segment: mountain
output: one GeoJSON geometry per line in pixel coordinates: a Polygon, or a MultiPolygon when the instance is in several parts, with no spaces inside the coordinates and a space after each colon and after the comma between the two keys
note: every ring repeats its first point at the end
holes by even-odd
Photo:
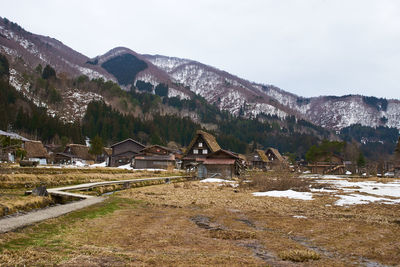
{"type": "Polygon", "coordinates": [[[274,86],[254,83],[236,77],[228,73],[195,61],[156,55],[144,55],[148,60],[169,74],[171,78],[186,86],[189,86],[192,91],[204,97],[211,103],[215,103],[221,108],[237,115],[242,108],[248,117],[254,117],[261,113],[280,116],[295,115],[299,118],[305,119],[318,125],[326,128],[338,130],[353,124],[359,124],[372,127],[383,126],[400,128],[400,101],[356,95],[351,95],[338,97],[334,96],[325,96],[306,98],[292,94],[274,86]]]}
{"type": "MultiPolygon", "coordinates": [[[[89,58],[77,52],[53,38],[29,33],[15,23],[0,18],[0,54],[5,54],[10,66],[7,76],[9,84],[18,91],[19,98],[26,98],[23,102],[35,105],[52,117],[82,127],[82,134],[92,138],[98,132],[107,143],[132,135],[144,142],[167,144],[170,140],[185,145],[194,129],[203,128],[213,132],[225,147],[242,152],[259,147],[274,146],[285,152],[294,152],[299,156],[304,155],[308,148],[322,139],[356,141],[365,146],[369,143],[386,146],[381,150],[390,154],[399,134],[388,127],[400,128],[400,101],[356,95],[340,96],[325,96],[306,98],[292,94],[272,85],[254,83],[213,67],[192,60],[166,56],[140,54],[128,48],[118,47],[94,58],[89,58]],[[169,132],[170,125],[174,125],[181,130],[169,132]],[[364,136],[356,135],[356,129],[363,129],[364,136]],[[357,125],[374,128],[368,129],[361,128],[357,125]],[[54,77],[47,76],[52,73],[54,77]]],[[[29,110],[18,102],[12,108],[20,111],[25,121],[29,121],[29,110]]],[[[15,120],[12,115],[8,120],[12,125],[15,120]]],[[[74,132],[75,140],[80,139],[74,132]]],[[[51,140],[51,134],[45,140],[51,140]]]]}
{"type": "MultiPolygon", "coordinates": [[[[58,73],[62,73],[70,77],[85,75],[91,79],[96,78],[118,82],[121,87],[129,92],[131,85],[141,88],[145,88],[154,93],[156,85],[163,84],[168,85],[168,97],[176,96],[182,99],[193,98],[194,94],[202,96],[210,103],[237,116],[241,115],[251,119],[260,114],[274,115],[281,118],[291,115],[309,121],[326,128],[338,130],[353,124],[359,124],[372,127],[383,126],[400,128],[400,101],[352,95],[338,97],[334,96],[325,96],[306,98],[289,93],[275,86],[254,83],[230,74],[218,69],[192,60],[158,55],[141,55],[127,48],[119,47],[113,49],[103,55],[91,59],[66,46],[59,41],[49,37],[29,33],[16,24],[5,19],[0,19],[0,52],[7,54],[12,58],[14,68],[11,72],[14,86],[23,90],[25,85],[20,77],[26,65],[33,69],[40,65],[51,65],[58,73]],[[18,71],[18,62],[23,59],[23,68],[18,71]]],[[[82,98],[101,98],[98,96],[90,94],[82,98]]],[[[63,117],[74,117],[79,111],[63,117]]],[[[87,101],[83,100],[79,105],[85,107],[87,101]]],[[[80,101],[77,97],[72,101],[80,101]]],[[[35,102],[42,102],[38,98],[35,102]]],[[[24,93],[29,96],[29,91],[24,93]]],[[[53,112],[63,112],[55,110],[53,112]]]]}

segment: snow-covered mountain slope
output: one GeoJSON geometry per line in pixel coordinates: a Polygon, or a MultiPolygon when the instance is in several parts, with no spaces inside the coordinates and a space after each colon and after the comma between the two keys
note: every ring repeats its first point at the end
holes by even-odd
{"type": "Polygon", "coordinates": [[[354,95],[339,97],[333,97],[325,96],[309,98],[305,98],[292,94],[272,85],[264,85],[250,82],[209,66],[190,60],[154,55],[156,56],[146,55],[144,56],[155,65],[167,72],[176,81],[190,87],[192,91],[203,96],[211,103],[215,103],[222,109],[228,110],[232,113],[237,115],[242,111],[250,118],[262,113],[283,117],[287,115],[291,115],[308,120],[318,125],[332,129],[340,129],[355,124],[359,124],[372,127],[383,126],[400,128],[400,100],[390,100],[354,95]],[[379,102],[383,102],[383,106],[379,107],[379,102]]]}
{"type": "MultiPolygon", "coordinates": [[[[130,90],[132,83],[135,87],[139,81],[150,83],[153,88],[162,83],[168,85],[168,96],[184,99],[192,98],[195,94],[201,95],[210,103],[214,104],[222,110],[227,110],[232,114],[253,118],[260,114],[275,115],[281,118],[291,115],[331,129],[339,129],[357,123],[367,126],[375,127],[380,125],[400,128],[400,101],[381,99],[352,95],[340,97],[322,97],[305,98],[292,94],[274,86],[254,83],[207,65],[192,60],[158,55],[143,55],[123,47],[117,47],[104,54],[93,59],[87,57],[66,46],[59,41],[49,37],[29,33],[16,24],[4,19],[0,18],[0,53],[7,55],[14,72],[12,76],[18,79],[20,87],[28,93],[29,86],[24,83],[22,77],[26,70],[34,70],[40,63],[43,67],[49,63],[59,74],[74,78],[82,74],[92,78],[100,78],[117,82],[119,80],[115,72],[107,71],[103,64],[128,54],[141,62],[145,62],[145,67],[135,72],[133,77],[128,77],[129,83],[119,83],[123,89],[130,90]]],[[[46,104],[40,99],[35,99],[38,105],[46,104]]],[[[118,67],[123,70],[130,67],[122,64],[118,67]]],[[[74,95],[75,89],[69,87],[70,94],[74,95]]],[[[54,111],[62,116],[68,112],[54,111]]],[[[62,92],[63,96],[69,92],[62,92]]],[[[75,116],[71,112],[70,117],[75,116]]]]}
{"type": "Polygon", "coordinates": [[[239,78],[228,73],[192,60],[182,59],[157,55],[144,55],[145,58],[158,67],[168,73],[173,80],[189,88],[193,92],[203,97],[209,102],[215,104],[222,110],[226,110],[235,115],[244,115],[248,117],[254,117],[261,113],[271,115],[275,115],[282,118],[293,113],[292,111],[279,103],[275,102],[261,90],[248,81],[239,78]]]}
{"type": "Polygon", "coordinates": [[[297,112],[308,120],[320,126],[335,129],[340,129],[355,124],[359,124],[372,127],[383,126],[392,127],[400,129],[400,100],[386,99],[356,95],[350,95],[338,97],[334,96],[324,96],[309,98],[302,98],[273,86],[265,86],[261,88],[271,97],[275,99],[282,104],[287,106],[297,112]]]}
{"type": "Polygon", "coordinates": [[[115,80],[115,78],[100,67],[85,63],[90,59],[66,46],[59,41],[49,37],[33,34],[26,31],[16,24],[0,18],[0,53],[3,53],[9,56],[13,60],[23,61],[26,66],[35,69],[40,63],[43,67],[49,64],[59,73],[64,73],[73,77],[83,74],[87,75],[90,78],[103,78],[106,80],[115,80]]]}

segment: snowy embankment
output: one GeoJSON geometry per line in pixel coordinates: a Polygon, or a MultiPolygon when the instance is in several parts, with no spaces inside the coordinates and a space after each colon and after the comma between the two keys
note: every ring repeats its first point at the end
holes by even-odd
{"type": "MultiPolygon", "coordinates": [[[[253,193],[254,196],[258,196],[281,197],[304,200],[312,200],[314,196],[330,194],[329,195],[337,199],[333,205],[342,206],[373,203],[392,204],[396,204],[400,203],[400,180],[394,180],[391,182],[386,183],[378,181],[352,181],[351,178],[347,178],[330,175],[317,177],[320,178],[314,182],[318,184],[326,184],[326,188],[310,188],[310,192],[297,192],[292,190],[280,191],[257,192],[253,193]]],[[[309,176],[305,178],[315,178],[315,176],[309,176]]]]}

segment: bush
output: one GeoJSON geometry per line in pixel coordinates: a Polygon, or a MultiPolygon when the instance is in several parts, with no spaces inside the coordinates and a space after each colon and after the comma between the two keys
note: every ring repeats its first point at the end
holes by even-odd
{"type": "Polygon", "coordinates": [[[309,260],[318,260],[320,259],[320,255],[314,251],[310,250],[287,250],[289,251],[284,251],[279,253],[278,256],[283,260],[289,260],[295,262],[305,262],[309,260]]]}

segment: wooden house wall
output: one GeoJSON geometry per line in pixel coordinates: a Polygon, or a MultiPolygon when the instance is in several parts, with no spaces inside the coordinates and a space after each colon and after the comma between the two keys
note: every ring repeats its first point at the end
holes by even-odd
{"type": "Polygon", "coordinates": [[[213,164],[211,165],[205,165],[207,170],[207,176],[210,176],[216,173],[220,173],[223,178],[227,178],[231,179],[234,175],[234,165],[229,164],[213,164]]]}
{"type": "Polygon", "coordinates": [[[130,151],[138,153],[140,151],[144,148],[144,147],[132,141],[128,140],[128,141],[118,144],[112,147],[112,155],[118,155],[125,152],[130,151]]]}
{"type": "Polygon", "coordinates": [[[136,169],[151,169],[149,168],[156,169],[165,169],[172,168],[175,166],[175,162],[174,161],[158,160],[147,160],[135,159],[135,163],[134,164],[136,169]]]}

